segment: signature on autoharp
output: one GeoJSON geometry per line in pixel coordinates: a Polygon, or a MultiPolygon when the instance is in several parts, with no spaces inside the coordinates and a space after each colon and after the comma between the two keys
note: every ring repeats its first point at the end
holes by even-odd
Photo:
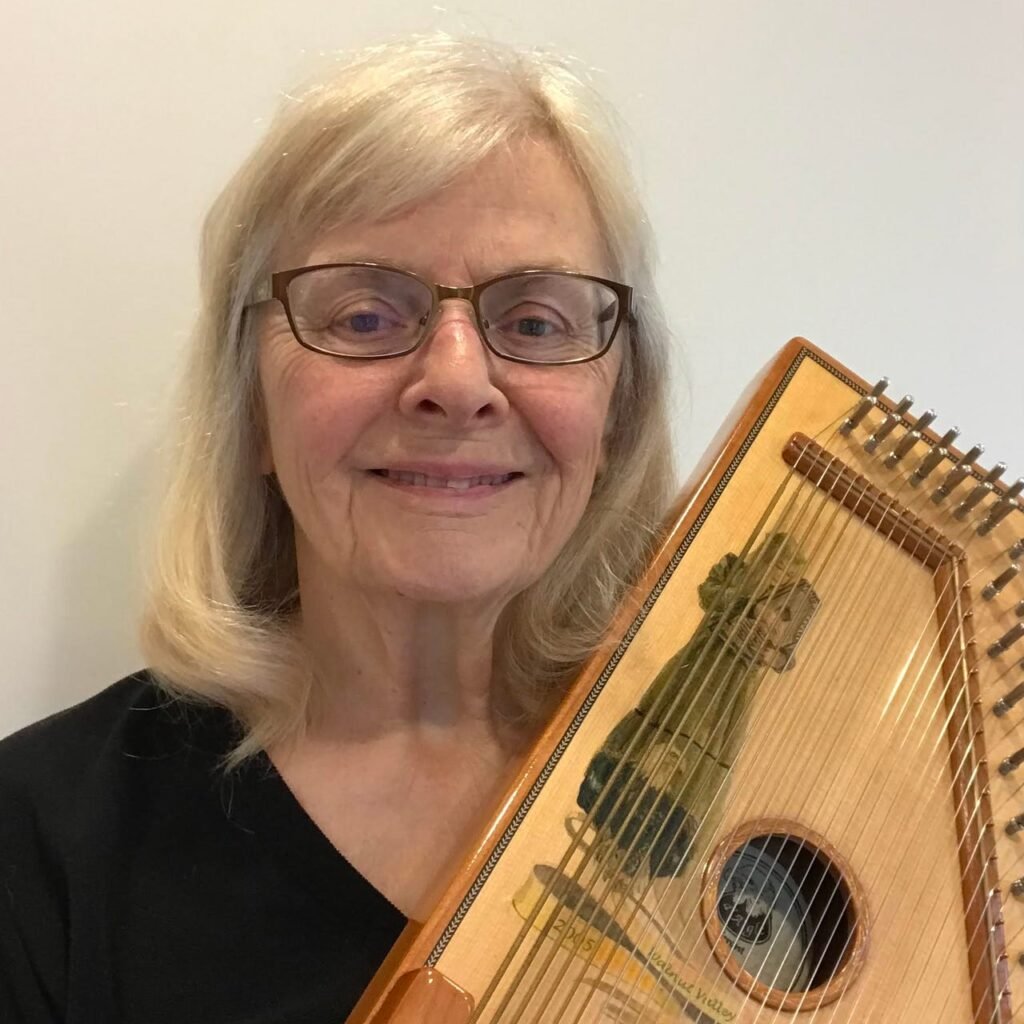
{"type": "Polygon", "coordinates": [[[584,886],[551,866],[540,864],[534,866],[530,879],[517,892],[512,901],[519,914],[550,939],[586,964],[579,985],[602,996],[602,1001],[595,1006],[603,1016],[620,1024],[637,1024],[653,1016],[663,1018],[666,1007],[673,1007],[681,1016],[701,1024],[732,1024],[737,1015],[728,998],[674,956],[660,931],[651,941],[646,928],[642,928],[646,941],[631,934],[629,928],[599,902],[584,886]]]}

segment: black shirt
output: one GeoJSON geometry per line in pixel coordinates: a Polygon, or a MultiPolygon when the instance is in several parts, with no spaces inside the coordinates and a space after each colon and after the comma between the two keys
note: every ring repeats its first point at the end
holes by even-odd
{"type": "Polygon", "coordinates": [[[144,672],[120,681],[81,704],[28,727],[0,742],[0,1021],[11,1024],[341,1024],[403,928],[405,917],[348,864],[304,811],[264,754],[226,778],[215,765],[237,734],[237,724],[227,710],[168,700],[144,672]]]}

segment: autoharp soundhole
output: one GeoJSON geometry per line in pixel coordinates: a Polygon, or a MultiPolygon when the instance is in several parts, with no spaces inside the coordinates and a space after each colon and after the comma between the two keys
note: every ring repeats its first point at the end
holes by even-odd
{"type": "Polygon", "coordinates": [[[732,980],[759,1001],[775,1007],[809,1009],[834,1000],[850,984],[864,940],[860,901],[846,871],[809,836],[772,830],[752,833],[749,829],[722,844],[711,861],[704,909],[705,925],[717,959],[732,980]]]}

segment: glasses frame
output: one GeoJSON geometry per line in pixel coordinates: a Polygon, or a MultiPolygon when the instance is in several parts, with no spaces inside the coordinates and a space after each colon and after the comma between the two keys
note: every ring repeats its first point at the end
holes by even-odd
{"type": "Polygon", "coordinates": [[[601,277],[569,271],[538,269],[507,273],[467,287],[449,286],[431,282],[414,273],[385,264],[370,262],[322,263],[320,264],[276,272],[270,275],[269,293],[256,301],[278,300],[282,305],[293,335],[298,343],[307,349],[345,360],[375,360],[395,358],[416,351],[427,339],[439,312],[441,302],[447,299],[462,299],[470,302],[473,309],[477,331],[486,348],[499,358],[523,364],[542,366],[576,365],[596,360],[606,354],[616,338],[624,320],[632,327],[637,322],[632,310],[632,287],[601,277]],[[312,345],[302,339],[292,314],[288,293],[290,282],[303,275],[322,270],[346,267],[372,268],[402,275],[424,285],[431,292],[432,304],[420,336],[414,345],[400,351],[383,355],[351,355],[312,345]],[[479,296],[488,287],[504,280],[535,275],[555,275],[591,281],[612,289],[618,299],[617,316],[606,344],[596,353],[575,359],[551,361],[534,360],[510,355],[497,350],[488,339],[479,305],[479,296]]]}

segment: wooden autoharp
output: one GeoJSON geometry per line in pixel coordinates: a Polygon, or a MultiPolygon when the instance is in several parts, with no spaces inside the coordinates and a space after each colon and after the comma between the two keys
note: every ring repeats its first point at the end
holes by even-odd
{"type": "Polygon", "coordinates": [[[1024,960],[1024,789],[1024,513],[1018,500],[1024,480],[1004,486],[1001,465],[979,469],[980,448],[954,449],[955,431],[932,431],[932,412],[912,416],[909,398],[895,403],[804,340],[796,338],[761,375],[673,515],[665,542],[641,585],[545,732],[518,780],[428,922],[408,929],[349,1021],[550,1024],[601,1022],[995,1024],[1024,1019],[1024,960]]]}

